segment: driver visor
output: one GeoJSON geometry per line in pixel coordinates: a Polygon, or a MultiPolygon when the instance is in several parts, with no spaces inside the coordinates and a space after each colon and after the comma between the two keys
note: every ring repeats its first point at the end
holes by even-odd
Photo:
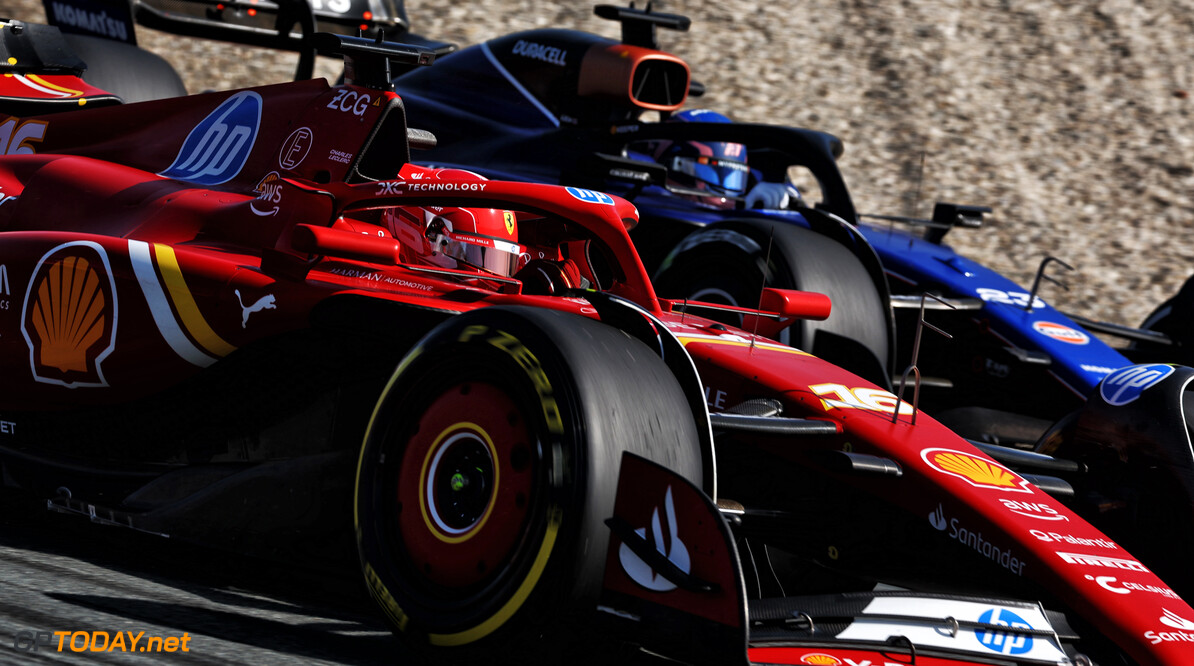
{"type": "Polygon", "coordinates": [[[673,158],[672,170],[690,176],[714,189],[715,192],[731,195],[740,195],[745,192],[749,167],[744,163],[736,161],[706,156],[691,157],[677,156],[673,158]]]}
{"type": "Polygon", "coordinates": [[[473,234],[455,233],[443,229],[440,234],[439,252],[474,267],[505,277],[509,277],[518,271],[520,259],[525,250],[522,245],[499,239],[473,234]]]}

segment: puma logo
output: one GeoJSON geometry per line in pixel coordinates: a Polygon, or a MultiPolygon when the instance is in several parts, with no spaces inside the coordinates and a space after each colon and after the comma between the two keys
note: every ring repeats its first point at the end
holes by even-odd
{"type": "Polygon", "coordinates": [[[242,328],[246,328],[248,319],[251,314],[257,312],[267,309],[276,309],[275,298],[273,294],[268,294],[262,297],[248,307],[245,306],[241,297],[239,290],[233,290],[242,309],[242,328]]]}

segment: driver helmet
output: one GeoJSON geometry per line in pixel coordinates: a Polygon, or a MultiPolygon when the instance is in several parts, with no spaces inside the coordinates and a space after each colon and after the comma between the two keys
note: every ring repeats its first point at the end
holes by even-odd
{"type": "Polygon", "coordinates": [[[406,263],[429,265],[453,269],[469,267],[482,270],[504,277],[510,277],[521,267],[526,251],[518,242],[516,215],[511,210],[428,206],[424,207],[398,207],[385,210],[384,220],[392,235],[402,243],[401,258],[406,263]]]}
{"type": "MultiPolygon", "coordinates": [[[[726,209],[736,207],[736,200],[745,194],[750,172],[747,162],[747,152],[744,144],[727,142],[663,141],[656,148],[655,159],[668,169],[670,183],[693,192],[683,195],[701,203],[717,208],[726,209]]],[[[729,118],[717,112],[705,109],[692,109],[673,114],[666,122],[732,123],[729,118]]]]}

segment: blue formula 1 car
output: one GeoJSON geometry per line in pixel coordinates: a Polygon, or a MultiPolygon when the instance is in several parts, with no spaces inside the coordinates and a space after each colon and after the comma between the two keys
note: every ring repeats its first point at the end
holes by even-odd
{"type": "MultiPolygon", "coordinates": [[[[1103,378],[1134,361],[1090,333],[1095,331],[1164,345],[1165,335],[1095,322],[1058,312],[1039,296],[1037,287],[1065,264],[1046,260],[1031,290],[953,251],[941,241],[952,227],[980,227],[985,207],[938,204],[931,221],[858,214],[837,164],[843,145],[835,136],[813,130],[731,122],[716,111],[679,111],[688,98],[704,92],[681,59],[657,49],[655,28],[687,29],[685,16],[599,5],[597,14],[623,24],[622,42],[576,31],[549,29],[506,35],[441,58],[433,70],[410,71],[395,80],[411,114],[438,136],[438,146],[420,155],[421,160],[470,168],[490,176],[584,185],[628,197],[641,210],[643,222],[631,233],[661,293],[732,306],[752,305],[762,286],[785,286],[829,293],[835,304],[833,316],[817,326],[794,329],[784,341],[811,350],[882,384],[895,384],[912,361],[923,292],[931,295],[929,321],[954,337],[922,336],[918,358],[922,404],[944,415],[970,436],[1006,443],[1035,443],[1053,421],[1081,407],[1103,378]],[[789,183],[792,168],[811,176],[820,201],[803,196],[789,183]],[[643,122],[645,112],[658,112],[662,122],[643,122]]],[[[741,321],[730,311],[726,323],[741,321]]]]}

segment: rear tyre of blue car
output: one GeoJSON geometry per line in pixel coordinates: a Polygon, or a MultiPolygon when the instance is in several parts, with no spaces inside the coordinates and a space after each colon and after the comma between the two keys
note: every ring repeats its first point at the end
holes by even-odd
{"type": "Polygon", "coordinates": [[[622,451],[631,451],[662,463],[699,483],[703,473],[696,429],[681,389],[660,358],[640,342],[609,326],[570,314],[527,308],[490,308],[454,317],[428,335],[402,362],[379,400],[362,449],[357,478],[355,524],[362,569],[369,589],[395,633],[416,653],[438,662],[504,656],[562,657],[586,635],[600,590],[608,542],[605,520],[611,514],[622,451]]]}
{"type": "MultiPolygon", "coordinates": [[[[683,241],[662,264],[653,281],[660,297],[693,300],[750,308],[757,307],[762,288],[771,287],[824,293],[832,300],[832,313],[826,321],[800,321],[785,330],[779,341],[813,353],[885,388],[890,385],[891,332],[889,306],[883,293],[860,260],[847,247],[815,231],[789,223],[758,220],[739,220],[698,230],[683,241]]],[[[734,313],[694,308],[693,313],[740,327],[742,318],[734,313]]]]}

